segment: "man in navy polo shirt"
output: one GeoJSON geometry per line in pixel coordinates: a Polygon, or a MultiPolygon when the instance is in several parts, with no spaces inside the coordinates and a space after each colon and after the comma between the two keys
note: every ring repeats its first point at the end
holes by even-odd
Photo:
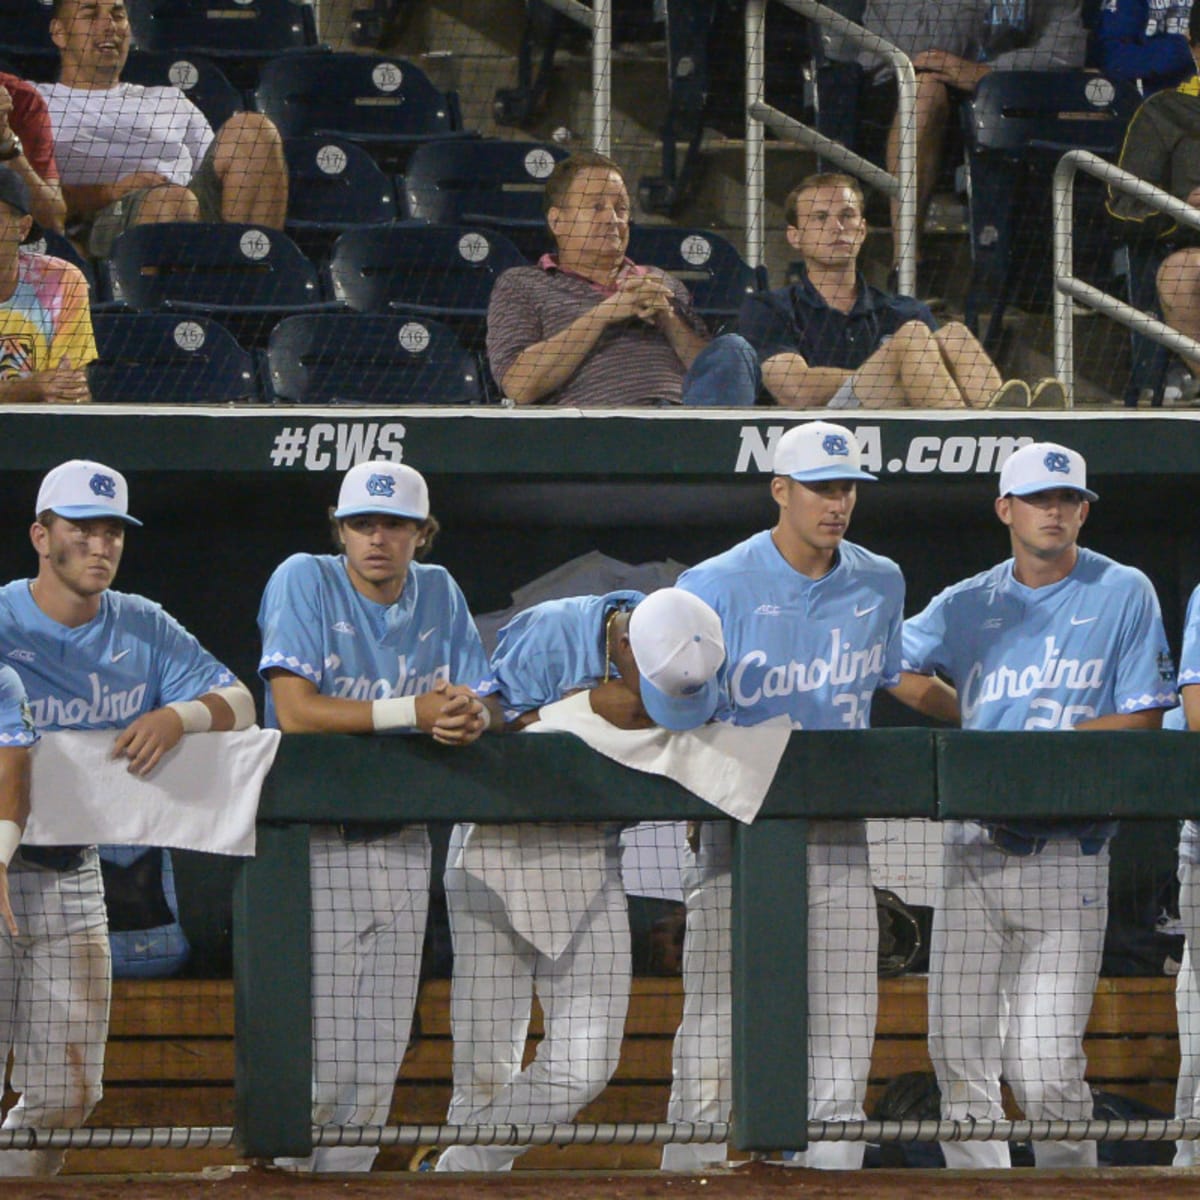
{"type": "MultiPolygon", "coordinates": [[[[786,202],[788,242],[802,257],[800,278],[783,288],[745,297],[738,328],[758,353],[765,387],[779,404],[795,408],[942,408],[1029,407],[1032,393],[1023,379],[1002,384],[1000,374],[973,334],[961,323],[951,322],[939,328],[929,308],[914,298],[891,295],[866,284],[856,265],[867,231],[861,190],[852,176],[823,173],[805,178],[790,194],[786,202]]],[[[1033,390],[1034,407],[1064,407],[1064,393],[1059,381],[1046,379],[1033,390]]]]}

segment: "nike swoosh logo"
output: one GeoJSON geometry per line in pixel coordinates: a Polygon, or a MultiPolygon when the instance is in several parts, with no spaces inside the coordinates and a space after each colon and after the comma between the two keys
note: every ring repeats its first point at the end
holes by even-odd
{"type": "Polygon", "coordinates": [[[878,602],[873,606],[861,610],[857,605],[854,610],[854,614],[856,618],[860,618],[869,614],[877,610],[880,606],[880,602],[878,602]]]}
{"type": "Polygon", "coordinates": [[[1079,626],[1088,624],[1096,621],[1099,617],[1095,616],[1088,618],[1079,618],[1073,615],[1070,619],[1070,624],[1073,626],[1079,626]]]}
{"type": "Polygon", "coordinates": [[[426,640],[436,631],[437,627],[435,626],[428,629],[422,632],[418,635],[418,641],[423,642],[426,640]]]}
{"type": "Polygon", "coordinates": [[[110,663],[117,663],[132,651],[128,648],[127,649],[117,652],[112,653],[110,657],[110,663]]]}

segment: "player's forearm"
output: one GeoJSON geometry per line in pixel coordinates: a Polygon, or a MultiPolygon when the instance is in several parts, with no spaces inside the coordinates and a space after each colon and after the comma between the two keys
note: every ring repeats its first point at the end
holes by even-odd
{"type": "Polygon", "coordinates": [[[25,747],[0,747],[0,821],[12,821],[23,831],[29,816],[30,804],[31,752],[25,747]]]}
{"type": "Polygon", "coordinates": [[[372,709],[374,702],[353,700],[314,693],[311,697],[282,703],[275,695],[275,710],[280,729],[285,733],[337,733],[358,734],[375,732],[372,709]]]}
{"type": "Polygon", "coordinates": [[[598,341],[607,326],[607,322],[597,308],[576,319],[559,333],[550,338],[527,347],[514,362],[501,381],[506,396],[518,404],[532,404],[559,388],[573,376],[598,341]]]}
{"type": "Polygon", "coordinates": [[[1077,731],[1155,730],[1161,728],[1163,713],[1162,709],[1149,709],[1129,714],[1108,714],[1079,723],[1073,727],[1077,731]]]}
{"type": "Polygon", "coordinates": [[[1181,701],[1188,729],[1193,731],[1200,730],[1200,685],[1188,685],[1180,688],[1181,701]]]}
{"type": "Polygon", "coordinates": [[[903,672],[897,685],[889,690],[896,699],[924,715],[951,725],[959,725],[961,719],[957,695],[953,688],[936,676],[919,674],[914,672],[903,672]]]}
{"type": "Polygon", "coordinates": [[[214,690],[199,697],[199,702],[209,709],[211,716],[211,730],[217,732],[243,730],[255,723],[256,710],[253,698],[246,686],[239,681],[228,687],[214,690]]]}
{"type": "Polygon", "coordinates": [[[839,368],[810,367],[801,355],[788,353],[773,356],[763,364],[762,372],[764,385],[779,405],[794,408],[824,407],[852,373],[839,368]]]}

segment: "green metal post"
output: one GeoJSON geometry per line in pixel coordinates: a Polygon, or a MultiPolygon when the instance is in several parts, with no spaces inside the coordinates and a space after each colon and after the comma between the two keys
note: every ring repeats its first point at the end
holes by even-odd
{"type": "Polygon", "coordinates": [[[309,829],[305,824],[282,826],[260,823],[257,830],[257,857],[244,861],[234,891],[235,1061],[235,1114],[240,1153],[248,1157],[306,1156],[312,1149],[312,1128],[309,829]]]}
{"type": "Polygon", "coordinates": [[[733,1143],[742,1150],[806,1149],[807,1142],[807,1009],[807,820],[768,820],[735,828],[732,881],[733,1093],[733,1143]]]}

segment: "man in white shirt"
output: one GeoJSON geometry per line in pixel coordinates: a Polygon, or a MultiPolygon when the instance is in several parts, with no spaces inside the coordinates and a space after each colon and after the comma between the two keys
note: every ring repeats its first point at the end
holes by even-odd
{"type": "Polygon", "coordinates": [[[287,207],[287,169],[278,129],[261,113],[235,113],[215,135],[202,113],[175,87],[144,87],[119,81],[130,46],[131,31],[124,0],[55,0],[50,30],[61,57],[59,83],[39,85],[48,106],[68,214],[68,228],[86,242],[89,254],[103,258],[118,235],[130,225],[168,221],[230,221],[282,229],[287,207]]]}

